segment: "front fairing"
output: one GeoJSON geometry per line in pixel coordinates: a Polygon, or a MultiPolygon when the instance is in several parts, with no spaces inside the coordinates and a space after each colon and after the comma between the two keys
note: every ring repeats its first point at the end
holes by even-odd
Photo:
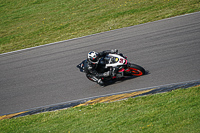
{"type": "Polygon", "coordinates": [[[106,67],[105,65],[106,68],[111,67],[115,67],[127,65],[127,59],[126,59],[123,57],[119,55],[115,54],[111,54],[107,55],[108,56],[104,59],[108,60],[106,62],[106,67]]]}

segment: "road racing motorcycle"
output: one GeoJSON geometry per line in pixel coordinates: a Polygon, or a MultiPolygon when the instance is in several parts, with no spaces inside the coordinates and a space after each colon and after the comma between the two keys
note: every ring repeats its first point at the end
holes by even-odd
{"type": "MultiPolygon", "coordinates": [[[[124,79],[131,76],[131,77],[135,76],[135,77],[144,75],[145,73],[145,69],[142,67],[138,65],[128,62],[127,57],[125,57],[121,54],[108,54],[107,56],[103,58],[99,61],[98,68],[96,69],[98,73],[102,73],[115,68],[116,69],[117,67],[117,71],[116,74],[111,76],[102,78],[102,81],[106,83],[106,82],[119,80],[124,79]]],[[[87,65],[85,65],[87,61],[88,60],[84,60],[78,65],[76,66],[81,70],[79,71],[84,72],[86,73],[86,77],[90,80],[94,82],[96,82],[97,81],[93,78],[95,77],[90,75],[85,72],[85,67],[87,67],[87,65]]]]}

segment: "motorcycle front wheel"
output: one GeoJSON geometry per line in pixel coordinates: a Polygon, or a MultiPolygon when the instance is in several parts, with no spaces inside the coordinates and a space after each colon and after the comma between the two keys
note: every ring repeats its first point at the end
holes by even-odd
{"type": "Polygon", "coordinates": [[[131,73],[129,74],[136,76],[141,76],[145,74],[145,69],[142,67],[138,65],[134,64],[130,64],[129,67],[128,67],[131,73]]]}

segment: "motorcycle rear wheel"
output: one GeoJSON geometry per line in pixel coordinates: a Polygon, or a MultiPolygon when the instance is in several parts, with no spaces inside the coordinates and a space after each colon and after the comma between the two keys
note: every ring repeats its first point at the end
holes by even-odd
{"type": "Polygon", "coordinates": [[[145,74],[145,69],[142,67],[138,65],[134,64],[130,64],[129,67],[128,67],[131,72],[131,75],[137,76],[141,76],[145,74]]]}

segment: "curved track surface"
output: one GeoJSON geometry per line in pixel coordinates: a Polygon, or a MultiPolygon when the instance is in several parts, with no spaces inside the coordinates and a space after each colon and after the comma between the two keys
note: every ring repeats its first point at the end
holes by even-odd
{"type": "Polygon", "coordinates": [[[0,114],[4,114],[47,105],[79,99],[95,96],[137,89],[154,86],[200,79],[200,12],[182,16],[130,27],[120,29],[89,36],[70,40],[54,44],[7,54],[0,55],[0,114]],[[87,57],[87,53],[92,50],[101,51],[108,49],[115,49],[115,48],[128,57],[128,61],[142,66],[149,71],[148,75],[143,76],[127,80],[107,86],[103,88],[88,80],[75,66],[87,57]]]}

